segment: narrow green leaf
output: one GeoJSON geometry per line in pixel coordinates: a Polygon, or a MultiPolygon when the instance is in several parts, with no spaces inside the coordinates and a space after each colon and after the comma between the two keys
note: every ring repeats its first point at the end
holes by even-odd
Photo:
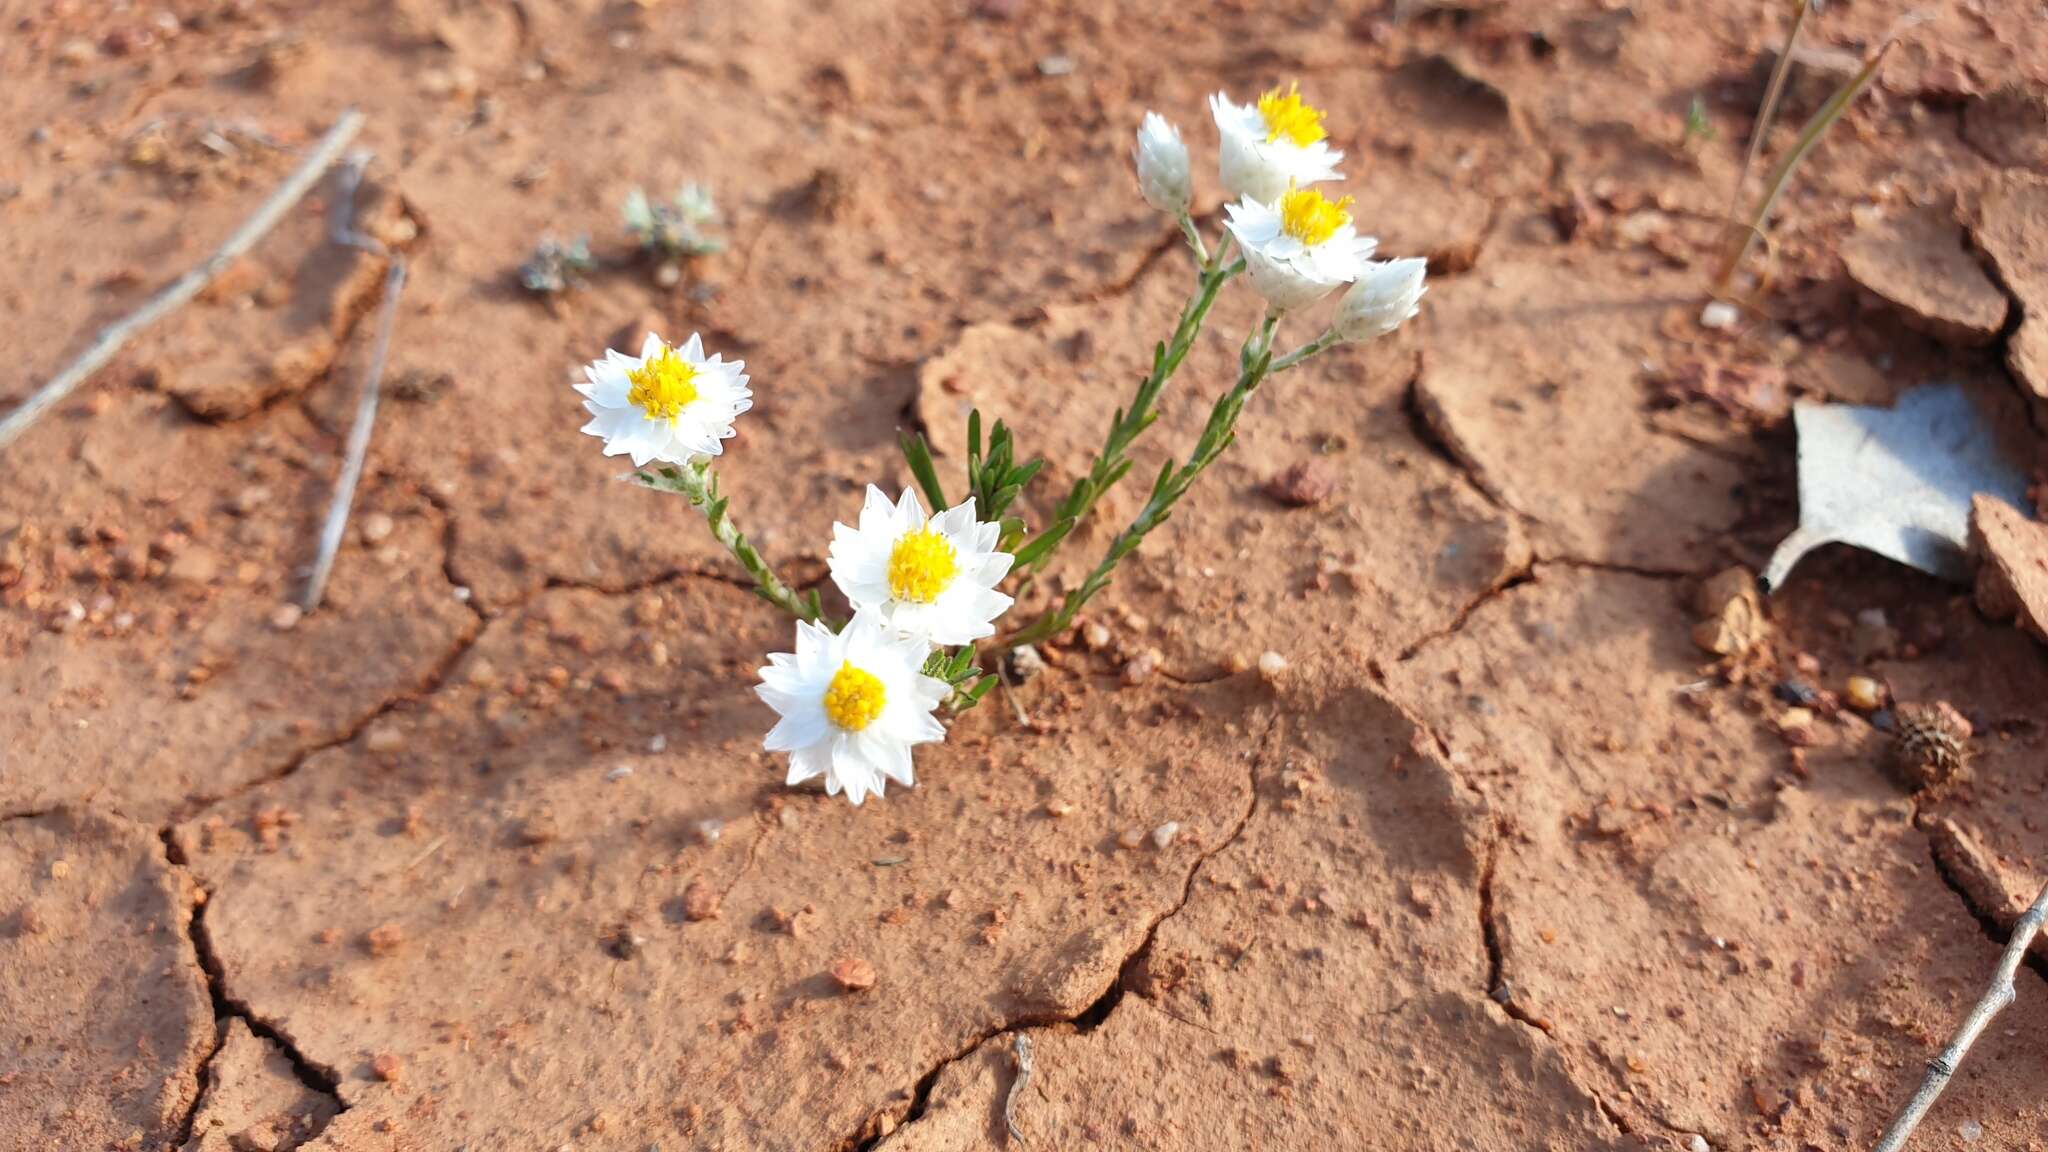
{"type": "Polygon", "coordinates": [[[927,441],[922,435],[905,432],[899,437],[899,443],[905,459],[924,494],[935,510],[942,509],[950,506],[946,500],[927,441]]]}

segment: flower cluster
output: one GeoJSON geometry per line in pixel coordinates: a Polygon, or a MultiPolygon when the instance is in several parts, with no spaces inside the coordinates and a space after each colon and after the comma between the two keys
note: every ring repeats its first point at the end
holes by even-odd
{"type": "MultiPolygon", "coordinates": [[[[650,334],[635,357],[611,350],[584,370],[585,432],[603,439],[605,454],[631,457],[635,483],[684,496],[704,513],[709,530],[754,579],[757,594],[796,617],[794,651],[769,655],[756,693],[778,716],[763,745],[789,757],[788,784],[821,778],[827,791],[858,805],[892,781],[913,785],[912,748],[945,739],[940,711],[973,707],[998,679],[977,665],[985,642],[999,652],[1058,637],[1234,439],[1236,423],[1263,381],[1334,345],[1383,337],[1417,313],[1425,272],[1423,260],[1372,261],[1376,241],[1357,234],[1347,197],[1333,201],[1312,186],[1336,179],[1343,154],[1330,147],[1323,114],[1291,87],[1240,106],[1221,93],[1210,101],[1219,135],[1219,174],[1231,196],[1213,252],[1192,215],[1194,189],[1189,153],[1177,128],[1154,112],[1143,119],[1134,154],[1141,194],[1154,207],[1175,217],[1196,258],[1197,285],[1170,340],[1156,346],[1151,371],[1109,427],[1101,450],[1036,534],[1012,509],[1043,463],[1018,457],[1011,430],[997,420],[985,439],[979,410],[968,416],[965,499],[949,503],[930,448],[920,435],[903,439],[904,458],[918,485],[894,498],[871,484],[854,524],[834,524],[827,572],[849,612],[843,621],[829,617],[817,592],[792,590],[734,523],[711,464],[753,401],[743,363],[706,354],[698,335],[674,346],[650,334]],[[1128,450],[1157,419],[1157,404],[1225,284],[1242,273],[1267,305],[1265,318],[1243,341],[1237,383],[1214,403],[1209,420],[1184,460],[1167,462],[1139,513],[1114,536],[1100,562],[1030,623],[997,640],[997,622],[1016,602],[1004,581],[1033,579],[1134,463],[1128,450]],[[1285,354],[1275,355],[1280,320],[1349,284],[1323,335],[1285,354]]],[[[691,244],[713,210],[686,194],[672,210],[649,205],[641,194],[628,212],[649,248],[706,251],[691,244]]]]}

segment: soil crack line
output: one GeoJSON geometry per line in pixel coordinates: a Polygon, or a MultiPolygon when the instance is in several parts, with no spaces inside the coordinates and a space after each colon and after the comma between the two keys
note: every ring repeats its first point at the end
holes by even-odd
{"type": "MultiPolygon", "coordinates": [[[[1246,807],[1227,836],[1214,848],[1200,855],[1187,871],[1178,901],[1149,925],[1139,945],[1121,961],[1116,975],[1100,997],[1074,1015],[1029,1014],[980,1035],[919,1078],[914,1087],[911,1104],[901,1119],[888,1130],[863,1139],[859,1134],[838,1144],[836,1148],[867,1152],[877,1147],[888,1135],[920,1119],[928,1110],[932,1091],[945,1070],[989,1044],[1031,1029],[1067,1023],[1083,1034],[1099,1028],[1124,997],[1132,970],[1149,952],[1161,925],[1184,910],[1192,895],[1195,882],[1209,861],[1229,849],[1240,839],[1257,812],[1260,768],[1267,758],[1257,755],[1246,755],[1249,790],[1246,807]]],[[[1267,748],[1281,720],[1277,708],[1249,746],[1267,748]]],[[[880,1113],[870,1118],[862,1131],[879,1130],[880,1113]]]]}
{"type": "MultiPolygon", "coordinates": [[[[227,991],[225,971],[205,926],[205,916],[213,894],[203,887],[198,889],[201,898],[194,906],[187,930],[211,998],[215,1032],[213,1047],[198,1069],[198,1091],[182,1126],[177,1148],[191,1141],[213,1067],[224,1047],[223,1028],[230,1019],[241,1019],[252,1033],[276,1046],[292,1067],[295,1076],[305,1088],[335,1100],[335,1116],[348,1109],[348,1104],[338,1091],[340,1079],[334,1070],[312,1062],[276,1025],[257,1016],[247,1003],[233,999],[227,991]]],[[[170,824],[158,831],[169,864],[189,872],[189,866],[176,842],[170,824]]],[[[325,1122],[305,1136],[305,1143],[311,1143],[327,1126],[325,1122]]]]}

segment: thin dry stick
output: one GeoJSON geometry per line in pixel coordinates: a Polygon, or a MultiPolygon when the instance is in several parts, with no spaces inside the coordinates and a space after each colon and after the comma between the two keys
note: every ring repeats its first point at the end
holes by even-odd
{"type": "Polygon", "coordinates": [[[354,199],[370,157],[366,153],[353,156],[344,171],[342,196],[338,197],[330,228],[335,242],[386,256],[390,259],[372,354],[348,439],[343,468],[338,478],[319,541],[319,549],[300,605],[309,613],[320,605],[349,519],[353,501],[363,471],[378,408],[381,383],[399,301],[407,275],[406,261],[374,238],[357,231],[354,225],[354,199]]]}
{"type": "Polygon", "coordinates": [[[1009,1141],[1024,1147],[1027,1143],[1016,1119],[1016,1111],[1019,1097],[1028,1085],[1033,1072],[1034,1058],[1032,1041],[1028,1033],[1018,1032],[1014,1038],[1017,1074],[1006,1097],[1004,1108],[1004,1120],[1009,1141]]]}
{"type": "Polygon", "coordinates": [[[312,188],[361,127],[363,115],[351,107],[341,117],[294,172],[206,262],[182,276],[128,316],[102,329],[89,348],[0,423],[0,450],[4,450],[33,423],[104,366],[138,333],[188,302],[264,236],[312,188]]]}
{"type": "Polygon", "coordinates": [[[2014,977],[2032,942],[2048,919],[2048,884],[2015,925],[1989,989],[1964,1022],[1952,1041],[1930,1064],[1925,1080],[1877,1145],[1876,1152],[1899,1152],[1951,1079],[1962,1059],[1995,1015],[2016,1000],[2014,977]]]}

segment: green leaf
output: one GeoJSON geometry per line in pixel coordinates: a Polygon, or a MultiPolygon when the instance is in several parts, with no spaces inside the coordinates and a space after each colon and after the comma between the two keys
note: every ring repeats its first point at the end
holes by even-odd
{"type": "Polygon", "coordinates": [[[1038,563],[1051,553],[1058,546],[1077,524],[1077,520],[1068,516],[1057,522],[1016,552],[1014,568],[1024,568],[1038,563]]]}
{"type": "Polygon", "coordinates": [[[950,506],[945,497],[928,444],[923,435],[906,432],[899,436],[900,447],[911,470],[925,496],[935,511],[950,506]]]}

